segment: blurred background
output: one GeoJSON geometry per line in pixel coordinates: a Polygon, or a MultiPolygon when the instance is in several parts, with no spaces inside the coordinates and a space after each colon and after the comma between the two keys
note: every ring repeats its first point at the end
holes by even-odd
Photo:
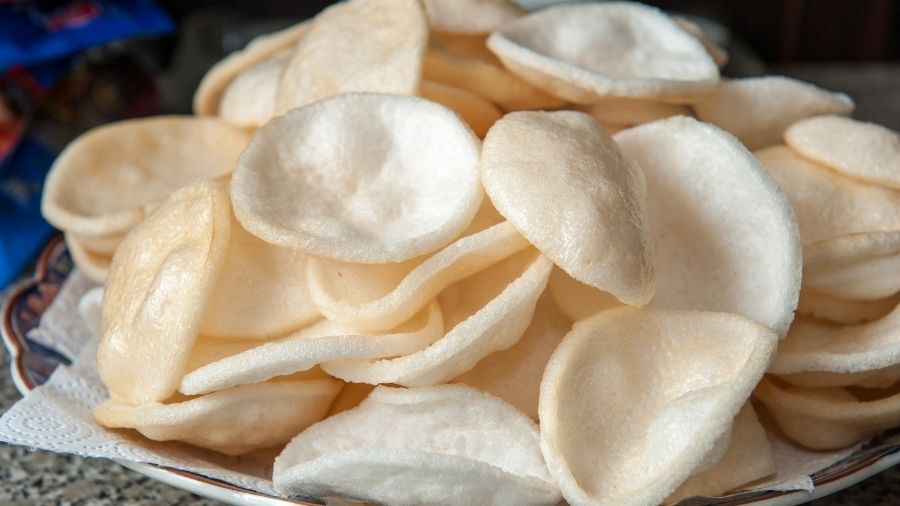
{"type": "MultiPolygon", "coordinates": [[[[0,0],[0,289],[13,279],[53,231],[39,216],[40,189],[45,174],[57,153],[75,136],[96,125],[122,119],[157,114],[189,113],[193,91],[208,68],[228,53],[240,49],[255,36],[282,28],[317,14],[332,1],[220,0],[0,0]]],[[[848,93],[857,101],[856,117],[900,128],[900,0],[645,0],[649,4],[692,18],[731,54],[723,74],[736,77],[776,73],[801,78],[829,89],[848,93]]],[[[558,2],[551,0],[518,0],[526,8],[536,8],[558,2]]]]}

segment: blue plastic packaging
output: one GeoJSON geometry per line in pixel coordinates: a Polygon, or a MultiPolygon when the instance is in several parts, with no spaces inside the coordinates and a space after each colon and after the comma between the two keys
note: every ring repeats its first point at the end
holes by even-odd
{"type": "Polygon", "coordinates": [[[71,56],[85,49],[118,39],[136,36],[158,35],[170,32],[175,27],[170,18],[149,0],[88,0],[61,2],[44,1],[0,3],[0,74],[14,65],[30,66],[71,56]]]}
{"type": "Polygon", "coordinates": [[[0,290],[16,278],[22,270],[35,256],[53,232],[53,228],[41,217],[40,204],[44,178],[56,155],[53,151],[35,140],[26,137],[19,144],[16,150],[0,167],[0,229],[0,290]]]}

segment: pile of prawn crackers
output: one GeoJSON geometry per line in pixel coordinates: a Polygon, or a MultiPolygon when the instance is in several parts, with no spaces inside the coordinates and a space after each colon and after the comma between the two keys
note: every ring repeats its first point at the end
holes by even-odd
{"type": "Polygon", "coordinates": [[[154,117],[106,125],[82,135],[61,154],[46,182],[42,211],[62,231],[79,269],[105,286],[82,301],[85,312],[100,310],[98,370],[111,395],[93,413],[103,427],[135,430],[155,441],[180,441],[233,456],[279,447],[272,480],[283,496],[341,497],[391,504],[652,505],[739,490],[776,472],[767,432],[778,431],[810,450],[852,446],[900,423],[900,139],[885,127],[848,118],[854,104],[847,96],[784,77],[720,78],[727,55],[694,24],[645,5],[623,2],[563,5],[529,13],[504,0],[347,0],[298,25],[261,37],[209,69],[195,95],[195,116],[154,117]]]}

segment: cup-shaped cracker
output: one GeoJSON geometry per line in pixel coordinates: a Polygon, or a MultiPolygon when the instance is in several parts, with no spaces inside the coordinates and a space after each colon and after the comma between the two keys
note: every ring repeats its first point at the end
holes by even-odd
{"type": "Polygon", "coordinates": [[[234,169],[238,156],[250,139],[247,133],[213,118],[163,116],[150,118],[121,121],[93,129],[69,144],[56,160],[46,180],[41,209],[47,220],[60,229],[84,236],[96,236],[124,234],[143,219],[150,209],[179,188],[202,177],[218,177],[229,173],[234,169]]]}
{"type": "Polygon", "coordinates": [[[846,299],[816,292],[805,287],[801,292],[797,310],[797,314],[810,316],[825,321],[847,325],[859,324],[876,320],[888,314],[900,304],[900,294],[880,299],[870,300],[860,300],[846,299]]]}
{"type": "Polygon", "coordinates": [[[230,233],[231,212],[227,193],[222,183],[207,180],[195,183],[177,191],[123,240],[110,268],[103,297],[101,338],[97,355],[98,370],[112,397],[118,401],[135,404],[165,401],[176,391],[198,333],[206,306],[212,294],[218,274],[224,262],[230,233]]]}
{"type": "Polygon", "coordinates": [[[875,300],[888,298],[900,292],[900,280],[896,274],[900,271],[900,230],[887,230],[850,234],[817,242],[804,246],[804,286],[832,296],[860,300],[875,300]]]}
{"type": "Polygon", "coordinates": [[[464,236],[431,256],[393,264],[355,264],[311,258],[307,270],[313,301],[328,319],[361,329],[383,329],[398,325],[424,306],[446,287],[472,275],[530,245],[507,221],[464,236]]]}
{"type": "MultiPolygon", "coordinates": [[[[190,394],[206,393],[238,385],[262,382],[274,377],[287,375],[310,369],[323,362],[352,359],[362,360],[409,355],[424,349],[443,336],[443,318],[439,306],[433,302],[408,321],[393,329],[380,332],[363,332],[324,320],[282,338],[229,354],[195,369],[183,376],[179,390],[183,393],[190,394]]],[[[214,344],[206,342],[207,347],[214,344]]]]}
{"type": "Polygon", "coordinates": [[[571,330],[572,321],[561,312],[547,290],[537,302],[531,322],[518,342],[509,348],[494,353],[479,361],[474,368],[453,380],[453,382],[463,383],[500,398],[537,421],[538,415],[538,400],[540,384],[547,361],[565,334],[571,330]]]}
{"type": "Polygon", "coordinates": [[[694,109],[701,120],[714,124],[736,136],[749,149],[754,150],[781,143],[783,133],[791,124],[802,119],[823,114],[849,114],[854,108],[854,102],[844,93],[833,93],[802,81],[780,76],[757,77],[722,80],[714,93],[693,104],[694,109]]]}
{"type": "Polygon", "coordinates": [[[563,105],[564,101],[541,92],[499,65],[471,56],[456,53],[433,43],[426,53],[424,63],[423,78],[469,90],[497,104],[507,110],[555,108],[563,105]]]}
{"type": "Polygon", "coordinates": [[[201,81],[193,97],[193,111],[197,116],[214,115],[219,114],[223,95],[231,82],[241,73],[272,57],[283,50],[290,50],[308,29],[311,22],[306,21],[273,33],[264,35],[254,39],[243,49],[229,55],[208,70],[201,81]]]}
{"type": "Polygon", "coordinates": [[[810,118],[795,123],[786,130],[784,136],[785,142],[793,149],[805,157],[827,166],[836,171],[858,179],[893,188],[900,188],[900,133],[875,123],[864,122],[840,116],[829,115],[810,118]]]}
{"type": "Polygon", "coordinates": [[[624,307],[605,311],[576,324],[550,358],[541,386],[539,410],[543,452],[550,470],[570,504],[619,505],[659,504],[690,476],[712,464],[726,452],[733,421],[765,371],[775,351],[778,338],[770,329],[734,314],[624,307]]]}
{"type": "Polygon", "coordinates": [[[644,183],[640,170],[627,158],[588,114],[571,111],[521,111],[508,114],[493,126],[485,139],[482,154],[482,178],[485,189],[496,209],[546,256],[575,279],[611,293],[626,304],[643,305],[650,301],[656,288],[656,275],[650,247],[643,187],[644,183]]]}
{"type": "Polygon", "coordinates": [[[692,111],[687,105],[666,103],[643,99],[608,98],[600,100],[582,108],[586,112],[590,114],[603,125],[612,125],[628,127],[659,120],[674,116],[692,116],[692,111]]]}
{"type": "Polygon", "coordinates": [[[292,53],[290,48],[286,48],[242,71],[229,83],[223,92],[218,108],[218,114],[225,122],[242,128],[253,129],[259,128],[269,121],[274,115],[277,90],[280,75],[292,53]]]}
{"type": "Polygon", "coordinates": [[[424,10],[418,0],[348,0],[331,6],[318,14],[295,46],[292,55],[281,74],[277,91],[275,113],[280,114],[330,96],[351,92],[376,92],[403,95],[416,95],[422,71],[422,62],[428,39],[428,29],[424,10]]]}
{"type": "Polygon", "coordinates": [[[424,98],[442,104],[457,113],[470,127],[479,138],[483,138],[489,129],[502,115],[501,111],[493,104],[482,97],[463,88],[434,81],[422,80],[420,87],[420,95],[424,98]]]}
{"type": "Polygon", "coordinates": [[[406,356],[376,361],[354,360],[340,360],[322,364],[322,368],[331,375],[352,382],[375,383],[394,383],[407,386],[426,386],[448,381],[471,369],[483,358],[494,352],[508,348],[521,338],[531,320],[537,300],[545,288],[552,266],[550,261],[529,248],[445,289],[438,298],[444,314],[445,335],[423,350],[406,356]]]}
{"type": "Polygon", "coordinates": [[[622,306],[623,304],[611,294],[580,282],[576,280],[557,267],[553,269],[548,286],[554,300],[561,311],[574,322],[593,315],[600,311],[622,306]]]}
{"type": "Polygon", "coordinates": [[[602,97],[652,98],[669,101],[693,100],[713,91],[719,79],[718,68],[699,41],[681,28],[667,15],[660,10],[637,3],[611,2],[563,5],[547,8],[519,19],[502,27],[488,38],[488,46],[503,62],[506,67],[530,83],[552,95],[577,103],[590,103],[602,97]]]}
{"type": "Polygon", "coordinates": [[[450,109],[420,98],[355,92],[326,99],[278,117],[259,130],[241,156],[230,185],[235,215],[248,231],[270,243],[329,258],[358,263],[400,262],[435,250],[454,240],[471,222],[483,198],[479,175],[479,141],[471,131],[450,109]]]}
{"type": "Polygon", "coordinates": [[[646,182],[646,198],[650,235],[659,278],[657,291],[650,305],[660,307],[730,312],[744,315],[784,335],[793,317],[800,289],[801,253],[797,222],[789,202],[773,180],[739,141],[717,127],[685,117],[676,117],[639,126],[616,134],[614,138],[621,148],[643,171],[646,182]]]}
{"type": "Polygon", "coordinates": [[[201,335],[209,337],[241,339],[263,339],[281,335],[301,328],[322,317],[311,298],[306,279],[307,256],[301,252],[267,243],[250,234],[232,217],[231,232],[224,263],[219,274],[199,331],[201,335]]]}
{"type": "Polygon", "coordinates": [[[900,192],[845,176],[818,163],[804,158],[785,145],[780,145],[757,151],[754,154],[791,202],[796,214],[804,247],[809,248],[814,244],[848,235],[882,231],[900,231],[900,192]]]}
{"type": "Polygon", "coordinates": [[[719,496],[727,492],[772,474],[776,471],[775,461],[771,445],[751,403],[747,402],[735,418],[725,455],[710,468],[694,474],[685,482],[667,499],[667,503],[677,504],[681,499],[693,496],[719,496]]]}
{"type": "Polygon", "coordinates": [[[754,396],[764,403],[778,425],[789,438],[806,447],[819,450],[839,448],[849,446],[900,424],[900,394],[896,393],[896,389],[883,391],[875,390],[852,390],[842,387],[808,388],[788,385],[775,378],[766,377],[754,392],[754,396]]]}
{"type": "Polygon", "coordinates": [[[385,504],[408,505],[429,504],[554,505],[560,500],[558,490],[548,473],[540,452],[538,427],[532,420],[501,400],[462,385],[444,385],[433,387],[406,389],[377,387],[358,407],[333,416],[311,427],[292,440],[275,461],[273,479],[276,489],[285,494],[349,497],[385,504]]]}
{"type": "Polygon", "coordinates": [[[804,259],[804,286],[822,294],[844,299],[869,300],[886,298],[900,291],[900,280],[894,275],[900,262],[900,191],[865,182],[839,173],[811,160],[807,160],[786,146],[774,146],[754,153],[790,200],[798,219],[804,259]]]}
{"type": "Polygon", "coordinates": [[[341,383],[331,378],[305,381],[276,381],[255,385],[248,385],[189,399],[177,399],[171,402],[134,405],[114,400],[106,400],[93,410],[98,423],[106,427],[135,429],[150,439],[158,441],[181,441],[229,455],[240,455],[256,449],[273,447],[286,443],[300,431],[324,418],[331,403],[341,389],[341,383]]]}
{"type": "MultiPolygon", "coordinates": [[[[856,325],[840,326],[803,317],[796,320],[779,348],[779,353],[769,372],[780,375],[791,375],[800,373],[819,372],[833,373],[834,378],[828,383],[833,386],[858,384],[860,374],[896,369],[900,361],[900,307],[896,307],[890,314],[872,322],[856,325]],[[846,375],[846,382],[836,381],[839,375],[846,375]]],[[[893,381],[900,380],[900,376],[895,376],[893,381]]]]}
{"type": "Polygon", "coordinates": [[[74,263],[83,274],[93,281],[99,283],[104,283],[107,277],[112,260],[113,254],[98,252],[90,248],[76,235],[66,231],[65,236],[66,245],[74,263]]]}

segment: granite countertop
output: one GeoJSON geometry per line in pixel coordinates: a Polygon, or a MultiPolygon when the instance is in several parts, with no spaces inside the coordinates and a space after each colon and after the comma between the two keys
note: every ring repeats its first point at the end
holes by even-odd
{"type": "MultiPolygon", "coordinates": [[[[5,505],[108,505],[128,504],[141,505],[171,504],[218,505],[222,503],[200,497],[150,479],[110,461],[56,454],[0,444],[0,504],[5,505]]],[[[900,64],[847,66],[831,64],[775,68],[775,72],[804,79],[833,90],[847,92],[857,101],[857,118],[881,123],[900,131],[900,64]]],[[[900,504],[900,467],[895,467],[850,488],[812,503],[816,506],[872,506],[900,504]]],[[[9,358],[5,348],[0,347],[0,413],[5,412],[19,397],[6,368],[9,358]]]]}

